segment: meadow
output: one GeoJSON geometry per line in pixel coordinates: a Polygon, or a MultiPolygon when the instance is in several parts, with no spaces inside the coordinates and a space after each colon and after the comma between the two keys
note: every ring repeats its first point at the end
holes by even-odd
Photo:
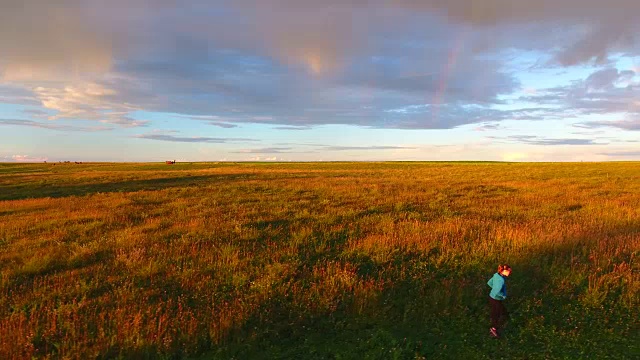
{"type": "Polygon", "coordinates": [[[393,163],[310,163],[44,164],[0,164],[0,359],[464,359],[640,359],[640,163],[393,163]],[[508,281],[510,319],[502,339],[490,339],[486,283],[500,262],[510,263],[514,271],[508,281]]]}

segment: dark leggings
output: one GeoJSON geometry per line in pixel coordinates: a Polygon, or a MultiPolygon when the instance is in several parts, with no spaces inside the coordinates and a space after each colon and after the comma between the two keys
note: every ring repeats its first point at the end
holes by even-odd
{"type": "Polygon", "coordinates": [[[502,301],[496,300],[490,297],[489,298],[489,303],[491,310],[491,326],[497,329],[500,329],[507,319],[508,313],[502,301]]]}

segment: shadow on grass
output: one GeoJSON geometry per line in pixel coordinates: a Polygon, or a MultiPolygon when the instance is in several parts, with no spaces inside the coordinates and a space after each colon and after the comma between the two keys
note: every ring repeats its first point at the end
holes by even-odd
{"type": "MultiPolygon", "coordinates": [[[[228,339],[213,352],[203,355],[200,359],[246,358],[257,359],[462,359],[488,359],[497,357],[528,359],[561,358],[579,358],[587,354],[625,359],[631,357],[630,347],[639,337],[630,336],[634,329],[621,333],[611,331],[630,309],[616,308],[614,295],[604,305],[610,317],[605,320],[602,310],[592,309],[578,301],[577,294],[587,291],[588,283],[573,284],[573,294],[559,291],[551,285],[558,268],[580,255],[586,263],[588,254],[576,255],[576,246],[583,246],[584,239],[571,239],[562,245],[539,249],[537,253],[523,255],[512,262],[515,272],[509,281],[510,295],[507,307],[512,314],[505,338],[497,341],[489,337],[488,287],[486,283],[494,271],[492,263],[456,267],[455,263],[435,265],[434,259],[438,254],[407,252],[398,255],[401,265],[389,267],[383,273],[376,271],[378,266],[370,259],[360,259],[363,270],[370,276],[382,276],[393,281],[360,311],[354,311],[354,295],[345,293],[334,310],[316,314],[292,303],[290,294],[281,294],[262,304],[242,326],[232,331],[228,339]]],[[[602,236],[618,233],[639,232],[638,227],[624,227],[604,230],[602,236]]],[[[320,259],[310,258],[310,262],[319,264],[320,259]]]]}
{"type": "MultiPolygon", "coordinates": [[[[630,346],[639,340],[632,330],[609,332],[620,320],[602,318],[603,309],[592,310],[550,285],[558,270],[576,258],[588,262],[589,251],[576,251],[591,248],[592,241],[620,234],[638,234],[640,229],[635,222],[626,226],[586,229],[584,235],[560,240],[558,245],[552,244],[513,258],[514,275],[508,280],[510,297],[507,307],[513,314],[506,336],[501,340],[490,339],[488,334],[487,281],[494,271],[493,258],[478,263],[462,262],[456,257],[442,260],[447,251],[398,251],[387,262],[381,263],[364,254],[345,258],[344,251],[349,239],[360,236],[356,227],[330,232],[315,232],[310,235],[316,245],[301,245],[297,250],[301,267],[275,284],[273,289],[293,287],[281,285],[295,283],[302,292],[315,282],[313,269],[329,262],[349,262],[363,280],[384,280],[384,288],[369,299],[360,299],[352,292],[346,291],[339,295],[331,310],[314,310],[304,307],[305,301],[298,299],[301,294],[278,290],[252,310],[250,315],[232,328],[227,338],[220,344],[214,344],[207,332],[193,332],[187,345],[177,345],[169,355],[154,345],[144,345],[130,348],[114,343],[103,358],[180,358],[207,350],[199,359],[480,359],[607,358],[624,359],[631,358],[630,346]],[[581,328],[574,331],[566,316],[577,318],[581,328]]],[[[151,301],[181,297],[187,307],[200,308],[212,298],[184,287],[167,273],[156,276],[135,278],[136,287],[154,291],[151,301]]],[[[278,219],[256,222],[265,232],[290,227],[288,220],[278,219]]],[[[100,253],[76,263],[76,267],[107,260],[110,254],[100,253]]],[[[252,296],[240,289],[235,293],[230,290],[225,293],[232,297],[252,296]]],[[[587,284],[573,284],[576,293],[585,292],[587,284]]],[[[65,269],[58,267],[41,269],[40,275],[65,269]]],[[[100,296],[110,288],[98,288],[91,296],[100,296]]],[[[615,315],[623,310],[612,306],[608,313],[615,315]]],[[[219,294],[213,289],[205,289],[206,293],[219,294]]]]}
{"type": "Polygon", "coordinates": [[[44,198],[48,197],[55,198],[73,196],[83,196],[98,193],[129,192],[141,191],[160,190],[172,188],[184,187],[203,186],[221,182],[234,181],[242,179],[251,179],[256,176],[252,174],[226,174],[223,175],[189,176],[166,178],[162,178],[142,180],[132,180],[128,181],[71,185],[41,185],[37,184],[19,185],[7,188],[0,193],[0,201],[5,200],[16,200],[34,198],[44,198]]]}
{"type": "Polygon", "coordinates": [[[11,279],[12,285],[16,287],[25,286],[30,286],[36,278],[44,278],[49,275],[67,271],[76,270],[111,261],[115,256],[113,251],[109,250],[101,250],[94,253],[84,256],[72,259],[67,259],[56,257],[46,259],[34,266],[27,266],[17,270],[11,279]]]}

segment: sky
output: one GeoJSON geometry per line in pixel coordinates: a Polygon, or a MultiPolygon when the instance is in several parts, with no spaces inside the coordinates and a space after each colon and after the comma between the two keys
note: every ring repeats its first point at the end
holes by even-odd
{"type": "Polygon", "coordinates": [[[603,161],[640,160],[640,2],[636,0],[327,0],[48,0],[0,0],[0,162],[85,161],[426,161],[457,160],[528,161],[603,161]]]}

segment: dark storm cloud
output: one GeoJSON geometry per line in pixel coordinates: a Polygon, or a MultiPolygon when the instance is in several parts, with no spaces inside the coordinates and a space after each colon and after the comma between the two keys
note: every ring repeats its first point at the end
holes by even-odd
{"type": "Polygon", "coordinates": [[[520,34],[520,48],[531,47],[531,39],[557,36],[556,29],[577,28],[575,39],[558,53],[560,63],[570,64],[606,56],[610,49],[631,49],[637,44],[635,15],[640,11],[639,2],[632,0],[611,0],[605,4],[597,0],[488,0],[471,2],[467,0],[398,0],[391,2],[379,0],[362,1],[266,0],[211,1],[117,0],[107,2],[96,0],[55,0],[48,2],[33,0],[2,0],[0,4],[3,10],[0,20],[0,42],[12,57],[21,61],[32,60],[34,65],[50,65],[50,69],[76,66],[81,70],[97,70],[110,66],[123,55],[137,56],[141,53],[179,47],[185,43],[201,41],[207,43],[214,41],[222,48],[254,49],[287,62],[317,63],[318,68],[331,68],[348,61],[349,55],[366,52],[370,46],[368,41],[376,34],[403,27],[414,18],[421,18],[423,22],[431,22],[433,18],[448,18],[448,22],[458,26],[473,27],[477,32],[505,26],[516,28],[533,24],[547,31],[528,32],[526,39],[520,34]],[[73,58],[86,60],[72,64],[73,58]],[[30,23],[28,28],[20,25],[30,23]]]}
{"type": "Polygon", "coordinates": [[[487,0],[483,1],[353,0],[242,0],[234,1],[116,0],[108,2],[97,0],[0,0],[0,101],[13,104],[40,104],[54,119],[80,119],[130,127],[146,125],[132,116],[137,110],[220,117],[210,124],[227,128],[239,123],[265,123],[300,129],[325,124],[344,124],[378,128],[419,129],[446,129],[468,124],[509,119],[553,119],[561,116],[628,111],[629,100],[637,99],[637,90],[632,87],[627,94],[620,84],[635,75],[610,69],[585,80],[582,89],[567,88],[528,98],[532,103],[561,104],[561,110],[501,112],[491,108],[504,102],[500,97],[517,91],[520,86],[504,54],[510,49],[543,51],[551,58],[545,65],[564,66],[587,63],[607,63],[611,53],[638,53],[638,26],[634,16],[640,11],[640,2],[628,0],[611,0],[604,5],[597,0],[487,0]],[[1,87],[19,89],[20,94],[3,92],[1,87]]]}

